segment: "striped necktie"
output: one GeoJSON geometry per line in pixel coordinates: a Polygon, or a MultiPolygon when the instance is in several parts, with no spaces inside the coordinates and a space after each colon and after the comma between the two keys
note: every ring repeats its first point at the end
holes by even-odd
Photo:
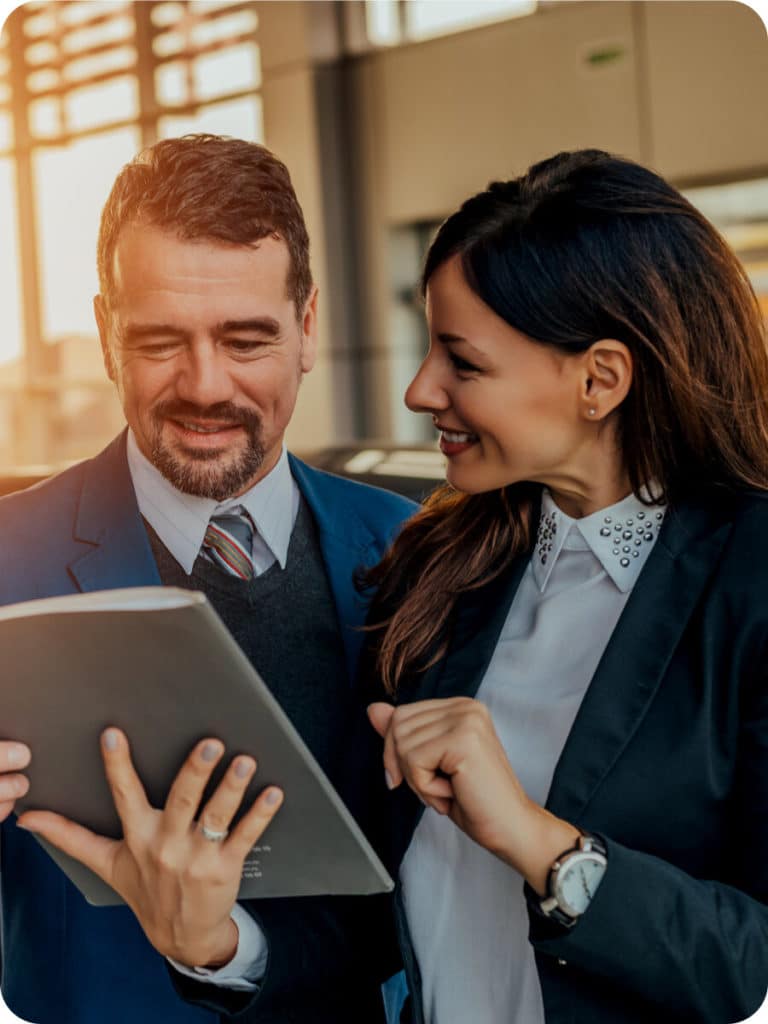
{"type": "Polygon", "coordinates": [[[213,516],[208,525],[203,543],[203,549],[213,562],[228,574],[247,580],[253,579],[255,572],[251,555],[254,530],[253,522],[246,511],[240,513],[229,513],[213,516]]]}

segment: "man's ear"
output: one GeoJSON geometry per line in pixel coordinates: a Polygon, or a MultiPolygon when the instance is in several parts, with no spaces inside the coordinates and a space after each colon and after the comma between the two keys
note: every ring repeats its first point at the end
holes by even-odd
{"type": "Polygon", "coordinates": [[[115,369],[114,356],[110,343],[110,316],[104,298],[100,293],[94,297],[93,304],[94,314],[98,330],[104,364],[107,375],[111,381],[115,381],[115,369]]]}
{"type": "Polygon", "coordinates": [[[300,364],[302,373],[308,373],[312,368],[316,360],[318,339],[317,305],[318,301],[318,287],[314,285],[304,308],[301,324],[301,347],[300,364]]]}
{"type": "Polygon", "coordinates": [[[633,359],[629,348],[622,342],[612,339],[601,339],[593,344],[583,355],[583,362],[580,377],[580,404],[584,418],[596,422],[606,419],[624,401],[631,387],[633,376],[633,359]]]}

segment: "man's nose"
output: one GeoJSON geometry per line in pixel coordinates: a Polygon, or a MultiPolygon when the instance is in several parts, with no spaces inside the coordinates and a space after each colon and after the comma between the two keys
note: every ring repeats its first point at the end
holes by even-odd
{"type": "Polygon", "coordinates": [[[406,390],[404,398],[405,404],[411,411],[432,413],[446,410],[450,404],[450,400],[439,378],[439,374],[429,354],[424,360],[412,381],[406,390]]]}
{"type": "Polygon", "coordinates": [[[235,388],[226,356],[214,343],[206,343],[190,346],[176,379],[176,389],[178,397],[200,406],[207,406],[233,399],[235,388]]]}

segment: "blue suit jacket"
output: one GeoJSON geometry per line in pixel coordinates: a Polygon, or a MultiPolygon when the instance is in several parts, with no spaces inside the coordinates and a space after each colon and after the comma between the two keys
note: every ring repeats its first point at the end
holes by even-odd
{"type": "MultiPolygon", "coordinates": [[[[151,948],[132,913],[126,907],[92,908],[29,835],[17,830],[14,817],[2,826],[2,989],[9,1007],[23,1018],[43,1024],[210,1024],[218,1018],[213,1010],[186,1002],[175,992],[164,960],[151,948]]],[[[4,540],[0,558],[0,604],[81,591],[161,584],[137,504],[127,466],[124,433],[99,455],[35,487],[0,500],[0,524],[4,540]]],[[[292,457],[291,470],[313,515],[342,630],[350,676],[353,680],[366,606],[351,584],[355,568],[376,562],[395,531],[415,506],[401,497],[314,470],[292,457]]],[[[279,1008],[287,990],[303,980],[311,987],[327,981],[341,986],[354,956],[361,956],[361,939],[315,901],[263,901],[257,915],[269,939],[270,963],[264,984],[247,1020],[279,1020],[279,1008]]],[[[201,986],[198,995],[213,1009],[220,1002],[204,999],[211,986],[201,986]]]]}

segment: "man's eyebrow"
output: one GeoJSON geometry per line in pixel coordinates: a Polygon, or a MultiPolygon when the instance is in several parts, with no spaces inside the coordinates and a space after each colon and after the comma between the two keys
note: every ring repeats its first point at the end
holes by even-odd
{"type": "Polygon", "coordinates": [[[217,324],[215,333],[226,334],[241,332],[246,333],[256,333],[273,337],[277,337],[281,330],[279,322],[271,317],[260,317],[246,320],[230,320],[217,324]]]}
{"type": "Polygon", "coordinates": [[[141,340],[148,337],[163,336],[170,336],[179,337],[186,333],[178,327],[171,324],[153,323],[129,323],[120,329],[121,340],[134,341],[141,340]]]}

